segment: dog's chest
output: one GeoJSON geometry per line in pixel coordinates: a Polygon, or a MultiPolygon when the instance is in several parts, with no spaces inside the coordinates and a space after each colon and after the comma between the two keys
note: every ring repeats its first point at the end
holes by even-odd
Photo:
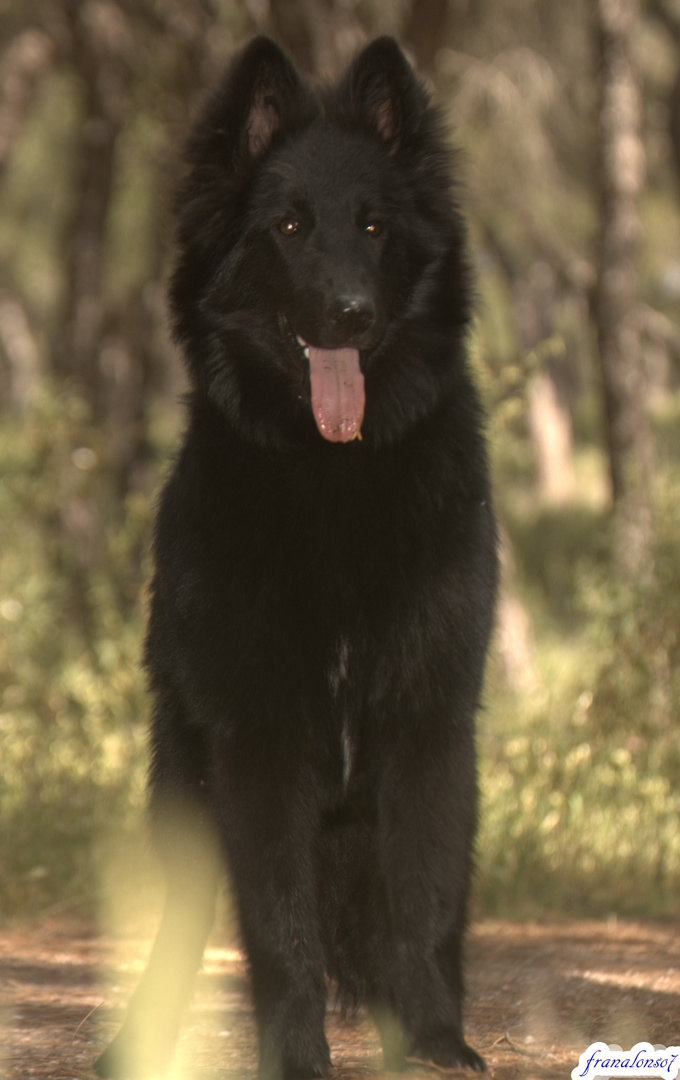
{"type": "Polygon", "coordinates": [[[349,640],[340,634],[328,670],[328,683],[333,704],[339,707],[342,719],[340,731],[340,749],[342,764],[342,779],[343,789],[347,789],[352,773],[355,756],[354,738],[350,726],[348,711],[343,692],[348,680],[351,655],[352,650],[349,640]]]}

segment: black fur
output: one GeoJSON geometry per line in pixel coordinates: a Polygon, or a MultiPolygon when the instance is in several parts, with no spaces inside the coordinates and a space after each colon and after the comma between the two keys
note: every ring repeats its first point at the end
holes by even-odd
{"type": "Polygon", "coordinates": [[[168,880],[167,904],[154,951],[120,1033],[97,1063],[102,1077],[142,1077],[165,1068],[213,917],[218,848],[226,856],[249,960],[260,1043],[260,1075],[268,1080],[324,1076],[331,1065],[324,1024],[327,972],[345,996],[369,1005],[381,1030],[387,1066],[399,1068],[410,1055],[446,1066],[485,1067],[462,1034],[462,953],[477,814],[474,728],[497,587],[496,545],[480,407],[465,358],[472,299],[465,230],[451,191],[450,165],[437,114],[395,43],[385,37],[365,48],[336,89],[311,92],[274,43],[258,37],[237,58],[197,124],[188,149],[190,172],[178,202],[180,255],[171,290],[175,327],[193,384],[187,435],[158,510],[155,573],[146,659],[155,705],[152,727],[151,813],[168,880]],[[308,363],[295,335],[321,348],[359,350],[366,398],[361,441],[329,442],[314,422],[308,363]]]}

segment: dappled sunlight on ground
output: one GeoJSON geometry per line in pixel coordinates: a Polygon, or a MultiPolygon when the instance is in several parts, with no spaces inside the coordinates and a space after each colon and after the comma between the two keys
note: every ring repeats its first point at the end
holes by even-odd
{"type": "MultiPolygon", "coordinates": [[[[516,923],[492,921],[475,925],[469,940],[467,1034],[470,1042],[485,1055],[493,1080],[565,1080],[590,1042],[600,1040],[627,1048],[641,1040],[664,1045],[680,1044],[680,930],[679,926],[610,921],[604,922],[516,923]]],[[[124,1006],[145,962],[149,942],[97,937],[87,925],[53,921],[38,927],[0,931],[0,960],[3,970],[3,997],[0,1007],[0,1074],[7,1080],[71,1080],[91,1077],[90,1066],[97,1052],[119,1024],[124,1006]]],[[[208,948],[192,1006],[186,1018],[171,1080],[229,1080],[256,1076],[255,1034],[247,988],[247,970],[240,952],[218,938],[208,948]]],[[[330,1000],[327,1027],[337,1078],[345,1080],[380,1076],[380,1052],[374,1028],[367,1015],[344,1017],[330,1000]]],[[[436,1077],[435,1070],[415,1069],[415,1075],[436,1077]]]]}

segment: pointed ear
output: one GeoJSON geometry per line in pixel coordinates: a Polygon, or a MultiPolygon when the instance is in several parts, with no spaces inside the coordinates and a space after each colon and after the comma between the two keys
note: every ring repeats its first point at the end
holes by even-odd
{"type": "Polygon", "coordinates": [[[276,44],[266,37],[258,37],[251,42],[242,55],[240,63],[238,97],[246,109],[242,124],[242,150],[250,160],[257,160],[266,154],[276,134],[303,95],[303,87],[295,68],[276,44]]]}
{"type": "Polygon", "coordinates": [[[352,110],[387,146],[391,154],[396,154],[418,128],[423,114],[428,104],[427,94],[417,79],[408,61],[394,39],[385,36],[375,40],[357,57],[348,70],[340,89],[350,103],[352,110]]]}
{"type": "Polygon", "coordinates": [[[294,126],[310,109],[310,94],[301,81],[294,67],[277,45],[265,36],[254,38],[233,60],[221,84],[205,105],[189,141],[187,152],[188,161],[203,170],[211,164],[221,168],[229,164],[238,169],[260,159],[267,153],[279,132],[288,126],[294,126]]]}

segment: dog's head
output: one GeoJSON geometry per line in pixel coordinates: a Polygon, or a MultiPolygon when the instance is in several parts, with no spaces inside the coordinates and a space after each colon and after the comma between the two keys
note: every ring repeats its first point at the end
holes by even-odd
{"type": "MultiPolygon", "coordinates": [[[[336,88],[312,92],[280,49],[267,38],[256,38],[234,61],[222,85],[208,102],[189,142],[190,174],[178,198],[180,255],[171,293],[177,333],[185,348],[194,385],[209,392],[240,423],[258,412],[250,390],[279,403],[269,414],[293,426],[315,418],[318,431],[328,440],[346,442],[359,437],[366,409],[368,427],[380,411],[373,395],[422,397],[417,380],[405,370],[424,362],[428,341],[448,335],[454,322],[461,332],[469,316],[462,227],[451,198],[449,161],[436,114],[401,50],[391,38],[377,39],[358,56],[336,88]],[[460,295],[441,302],[442,274],[458,277],[460,295]]],[[[392,415],[409,413],[405,400],[392,415]]]]}

